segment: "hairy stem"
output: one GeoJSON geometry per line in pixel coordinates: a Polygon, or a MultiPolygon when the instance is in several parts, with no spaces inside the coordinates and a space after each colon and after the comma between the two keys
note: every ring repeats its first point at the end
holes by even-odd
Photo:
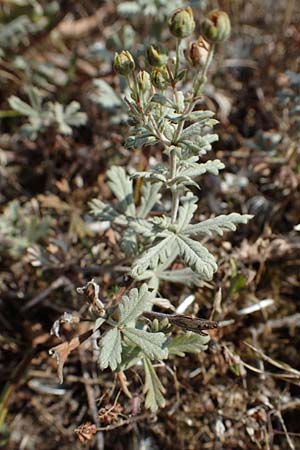
{"type": "MultiPolygon", "coordinates": [[[[215,46],[216,45],[212,44],[208,52],[205,63],[199,76],[195,81],[194,85],[193,94],[187,106],[185,114],[187,115],[193,110],[197,96],[200,94],[203,87],[206,81],[206,76],[211,62],[213,57],[215,46]]],[[[176,223],[177,216],[179,204],[179,194],[178,190],[175,186],[172,190],[172,201],[171,220],[173,224],[176,223]]],[[[171,150],[170,157],[170,178],[172,179],[176,176],[177,162],[177,158],[175,150],[171,150]]],[[[176,131],[174,135],[173,142],[176,143],[180,137],[185,125],[185,120],[183,120],[177,127],[176,131]]],[[[179,38],[176,42],[176,57],[175,78],[177,73],[179,61],[179,48],[180,42],[179,38]]]]}
{"type": "Polygon", "coordinates": [[[199,77],[196,81],[194,85],[194,88],[193,95],[191,103],[194,101],[197,96],[201,94],[201,91],[206,81],[206,77],[208,70],[209,67],[213,58],[214,51],[216,46],[212,43],[207,54],[206,60],[203,67],[199,77]]]}
{"type": "MultiPolygon", "coordinates": [[[[173,224],[176,222],[178,209],[179,205],[179,193],[176,187],[172,187],[171,191],[172,193],[172,203],[171,216],[171,220],[173,224]]],[[[176,176],[177,166],[177,158],[175,149],[172,149],[170,153],[170,179],[172,179],[176,176]]]]}
{"type": "Polygon", "coordinates": [[[174,80],[176,80],[178,74],[180,58],[180,48],[181,40],[182,39],[178,38],[176,40],[176,58],[175,65],[174,80]]]}
{"type": "MultiPolygon", "coordinates": [[[[201,72],[199,78],[196,79],[194,85],[193,94],[187,106],[185,113],[187,116],[193,110],[195,103],[196,98],[199,94],[200,89],[202,88],[205,83],[208,69],[213,57],[215,46],[216,45],[212,44],[207,55],[206,60],[203,67],[201,72]]],[[[182,132],[186,121],[182,121],[178,126],[174,136],[173,142],[176,143],[182,132]]]]}

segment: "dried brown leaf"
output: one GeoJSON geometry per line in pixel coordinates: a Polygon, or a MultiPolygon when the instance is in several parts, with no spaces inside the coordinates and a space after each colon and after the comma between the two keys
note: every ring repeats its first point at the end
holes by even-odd
{"type": "Polygon", "coordinates": [[[57,371],[60,383],[63,383],[63,367],[70,353],[77,348],[80,344],[86,340],[93,334],[93,330],[89,330],[89,331],[73,338],[69,341],[64,342],[50,349],[49,353],[51,356],[56,358],[58,367],[57,366],[57,371]]]}

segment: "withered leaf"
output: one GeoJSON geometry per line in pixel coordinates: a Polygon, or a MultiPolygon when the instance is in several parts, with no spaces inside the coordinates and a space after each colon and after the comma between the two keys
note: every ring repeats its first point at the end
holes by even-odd
{"type": "Polygon", "coordinates": [[[78,347],[82,343],[88,339],[93,333],[93,330],[89,330],[89,331],[73,338],[69,341],[64,342],[54,347],[49,350],[49,354],[53,357],[55,357],[57,361],[57,371],[60,383],[63,383],[63,367],[70,353],[78,347]]]}

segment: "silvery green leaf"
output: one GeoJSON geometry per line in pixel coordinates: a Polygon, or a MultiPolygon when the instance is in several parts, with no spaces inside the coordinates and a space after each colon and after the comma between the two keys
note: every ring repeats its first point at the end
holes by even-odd
{"type": "Polygon", "coordinates": [[[184,129],[181,135],[181,139],[186,140],[184,139],[189,139],[193,140],[193,138],[203,134],[203,128],[205,125],[205,120],[210,117],[214,115],[215,114],[209,111],[202,111],[204,112],[197,111],[199,112],[194,112],[190,114],[193,115],[199,115],[203,114],[203,116],[208,116],[203,119],[199,121],[198,119],[196,123],[195,123],[191,125],[184,129]]]}
{"type": "Polygon", "coordinates": [[[1,47],[5,49],[9,49],[14,48],[15,50],[22,41],[26,40],[31,28],[34,27],[34,23],[30,20],[29,15],[22,14],[15,18],[11,17],[10,23],[3,23],[3,19],[0,25],[0,43],[1,47]]]}
{"type": "MultiPolygon", "coordinates": [[[[186,116],[186,120],[190,121],[191,122],[198,122],[194,126],[190,126],[186,129],[187,131],[190,127],[190,131],[194,130],[198,130],[199,131],[201,126],[201,130],[206,124],[208,119],[210,119],[215,115],[214,112],[208,110],[206,111],[195,111],[190,113],[186,116]]],[[[218,120],[214,122],[218,123],[218,120]]]]}
{"type": "Polygon", "coordinates": [[[128,215],[135,216],[135,208],[132,181],[126,173],[123,167],[114,166],[109,169],[107,173],[109,181],[108,183],[112,191],[116,196],[120,202],[118,206],[119,206],[122,211],[128,215]]]}
{"type": "Polygon", "coordinates": [[[87,120],[87,115],[84,113],[79,111],[80,109],[80,105],[78,102],[74,101],[65,107],[61,104],[57,102],[53,103],[49,102],[45,105],[49,113],[48,116],[49,124],[45,123],[46,126],[55,123],[58,127],[59,132],[65,135],[72,135],[72,130],[71,126],[77,126],[84,125],[87,120]]]}
{"type": "Polygon", "coordinates": [[[59,104],[61,103],[56,102],[53,104],[49,102],[48,101],[49,111],[52,115],[53,113],[53,121],[57,124],[59,132],[65,135],[71,135],[72,133],[72,129],[65,120],[64,115],[63,105],[59,104]]]}
{"type": "Polygon", "coordinates": [[[142,358],[144,356],[140,348],[134,345],[128,345],[123,340],[122,345],[122,359],[121,363],[118,367],[118,370],[124,371],[128,369],[133,366],[137,365],[138,363],[142,358]]]}
{"type": "Polygon", "coordinates": [[[209,151],[210,151],[212,147],[211,144],[219,139],[217,134],[208,134],[204,136],[196,136],[195,135],[193,139],[184,139],[181,137],[177,145],[181,146],[185,152],[184,156],[187,157],[191,155],[192,154],[196,154],[200,156],[206,155],[205,154],[209,151]]]}
{"type": "Polygon", "coordinates": [[[115,327],[106,332],[100,341],[100,350],[99,365],[102,370],[108,367],[110,367],[112,371],[116,370],[121,361],[122,346],[121,343],[121,334],[117,327],[115,327]]]}
{"type": "Polygon", "coordinates": [[[152,270],[146,270],[143,274],[135,278],[139,281],[143,281],[147,280],[147,284],[149,288],[150,289],[154,292],[157,292],[159,287],[159,279],[156,274],[157,273],[152,270]]]}
{"type": "Polygon", "coordinates": [[[158,409],[160,407],[165,407],[165,400],[163,394],[166,392],[160,381],[154,369],[150,360],[145,357],[144,360],[145,379],[144,392],[146,394],[145,405],[146,408],[151,410],[154,414],[158,409]]]}
{"type": "Polygon", "coordinates": [[[132,229],[136,234],[137,235],[141,235],[148,238],[154,237],[153,228],[154,228],[154,224],[148,220],[139,218],[135,218],[137,219],[130,220],[129,224],[132,234],[132,229]]]}
{"type": "Polygon", "coordinates": [[[140,14],[141,10],[141,8],[140,6],[137,2],[133,1],[125,1],[123,2],[117,6],[117,10],[120,15],[126,16],[131,17],[129,16],[134,16],[140,14]]]}
{"type": "Polygon", "coordinates": [[[151,99],[151,102],[160,104],[161,105],[165,105],[170,100],[165,96],[161,94],[157,93],[153,95],[151,99]]]}
{"type": "Polygon", "coordinates": [[[68,105],[66,106],[64,111],[63,114],[63,120],[67,123],[72,126],[78,126],[83,125],[87,122],[87,117],[86,113],[80,111],[81,106],[79,102],[75,101],[73,101],[68,105]]]}
{"type": "Polygon", "coordinates": [[[178,216],[177,226],[179,231],[187,226],[191,221],[195,211],[196,211],[197,207],[196,203],[198,199],[190,192],[188,192],[185,197],[184,196],[181,200],[182,205],[179,207],[178,216]]]}
{"type": "Polygon", "coordinates": [[[143,284],[138,291],[138,288],[131,289],[128,295],[122,296],[122,304],[119,305],[119,325],[122,325],[134,322],[144,311],[151,309],[152,303],[152,299],[154,298],[154,294],[148,290],[147,285],[143,284]]]}
{"type": "Polygon", "coordinates": [[[199,189],[201,188],[199,186],[191,177],[187,176],[183,176],[179,175],[174,178],[169,182],[169,186],[176,185],[177,187],[184,186],[194,186],[199,189]]]}
{"type": "Polygon", "coordinates": [[[138,250],[137,242],[137,238],[135,234],[133,233],[131,228],[128,228],[123,231],[120,246],[125,255],[128,256],[135,254],[138,250]]]}
{"type": "Polygon", "coordinates": [[[245,224],[254,216],[246,214],[242,215],[238,213],[232,213],[228,215],[221,215],[201,222],[197,224],[189,225],[184,229],[184,234],[189,235],[196,236],[194,235],[201,236],[206,235],[211,236],[213,232],[222,236],[224,231],[236,231],[236,224],[245,224]]]}
{"type": "Polygon", "coordinates": [[[180,167],[178,173],[183,176],[193,177],[197,177],[202,175],[207,172],[212,174],[214,175],[218,175],[220,170],[224,169],[225,165],[219,160],[217,159],[215,160],[210,160],[204,163],[193,163],[188,165],[190,166],[186,167],[180,167]]]}
{"type": "Polygon", "coordinates": [[[34,109],[28,104],[23,101],[19,98],[15,96],[10,96],[8,100],[8,102],[11,108],[16,111],[23,115],[30,117],[38,117],[39,112],[34,109]]]}
{"type": "Polygon", "coordinates": [[[135,131],[135,133],[127,138],[125,142],[125,147],[129,149],[132,148],[139,148],[143,146],[144,145],[151,145],[156,143],[157,142],[157,138],[151,133],[148,130],[141,128],[140,129],[135,131]]]}
{"type": "Polygon", "coordinates": [[[101,79],[95,79],[93,83],[96,89],[95,93],[91,95],[92,100],[101,105],[104,109],[109,110],[113,110],[117,108],[121,108],[123,106],[123,102],[120,97],[116,94],[115,90],[105,81],[101,79]]]}
{"type": "Polygon", "coordinates": [[[200,275],[194,272],[188,267],[182,269],[172,270],[156,271],[155,274],[157,278],[173,283],[183,284],[189,287],[195,286],[199,287],[203,286],[203,281],[200,275]]]}
{"type": "Polygon", "coordinates": [[[167,348],[162,348],[163,345],[167,338],[164,333],[159,332],[157,333],[147,332],[147,331],[135,328],[123,328],[122,332],[128,339],[141,348],[145,355],[151,359],[160,360],[167,358],[168,354],[167,348]]]}
{"type": "Polygon", "coordinates": [[[41,111],[42,109],[42,105],[43,97],[40,91],[37,89],[33,87],[29,87],[27,91],[28,96],[31,104],[34,110],[37,111],[41,111]]]}
{"type": "Polygon", "coordinates": [[[212,279],[214,273],[217,269],[217,265],[213,256],[209,252],[201,243],[181,234],[176,237],[177,242],[179,249],[179,253],[187,265],[193,270],[201,275],[203,279],[208,281],[212,279]]]}
{"type": "Polygon", "coordinates": [[[113,222],[119,225],[127,225],[128,221],[125,216],[121,214],[108,204],[106,204],[99,199],[94,199],[89,202],[89,205],[91,213],[102,221],[108,221],[113,222]]]}
{"type": "Polygon", "coordinates": [[[170,120],[172,123],[177,124],[185,120],[185,115],[181,113],[177,113],[172,111],[171,113],[166,116],[166,118],[170,120]]]}
{"type": "Polygon", "coordinates": [[[138,211],[138,217],[145,218],[152,209],[157,202],[159,202],[161,195],[159,192],[163,184],[158,182],[153,184],[146,183],[144,184],[141,191],[142,191],[141,204],[138,211]]]}
{"type": "Polygon", "coordinates": [[[170,355],[184,356],[186,352],[187,353],[196,353],[207,350],[207,345],[210,339],[210,336],[203,336],[198,334],[192,333],[185,333],[187,334],[180,335],[174,338],[167,342],[167,347],[170,355]]]}
{"type": "Polygon", "coordinates": [[[148,171],[147,173],[146,171],[140,172],[136,172],[129,178],[133,179],[142,178],[146,180],[148,180],[152,182],[160,182],[165,183],[167,179],[168,171],[162,166],[156,166],[148,171]]]}
{"type": "Polygon", "coordinates": [[[160,263],[164,263],[173,252],[176,251],[177,246],[177,242],[176,237],[173,233],[163,238],[158,244],[154,245],[147,250],[139,257],[135,260],[133,264],[132,273],[133,277],[137,277],[141,275],[149,268],[156,269],[160,263]]]}
{"type": "Polygon", "coordinates": [[[168,121],[165,121],[164,125],[163,130],[162,130],[166,138],[171,141],[173,140],[174,134],[176,130],[176,126],[168,121]]]}

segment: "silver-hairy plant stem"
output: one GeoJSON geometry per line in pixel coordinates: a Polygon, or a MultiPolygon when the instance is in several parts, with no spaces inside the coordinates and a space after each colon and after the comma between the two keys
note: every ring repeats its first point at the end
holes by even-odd
{"type": "MultiPolygon", "coordinates": [[[[171,216],[171,220],[172,224],[176,223],[177,215],[179,204],[179,193],[176,187],[177,186],[171,188],[172,195],[172,203],[171,216]]],[[[176,175],[177,165],[177,158],[175,149],[172,149],[170,153],[170,177],[171,181],[176,175]]]]}

